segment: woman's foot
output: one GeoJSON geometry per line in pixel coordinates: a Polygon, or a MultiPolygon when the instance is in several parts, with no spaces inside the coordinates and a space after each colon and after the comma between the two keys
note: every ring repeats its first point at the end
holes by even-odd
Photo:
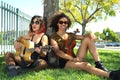
{"type": "Polygon", "coordinates": [[[113,80],[120,80],[120,70],[115,70],[117,71],[111,71],[109,77],[113,80]]]}
{"type": "Polygon", "coordinates": [[[98,61],[96,62],[95,63],[95,67],[105,71],[109,71],[108,70],[102,63],[103,62],[98,61]]]}
{"type": "Polygon", "coordinates": [[[19,73],[16,68],[15,66],[11,65],[7,67],[8,75],[9,77],[13,77],[19,75],[19,73]]]}

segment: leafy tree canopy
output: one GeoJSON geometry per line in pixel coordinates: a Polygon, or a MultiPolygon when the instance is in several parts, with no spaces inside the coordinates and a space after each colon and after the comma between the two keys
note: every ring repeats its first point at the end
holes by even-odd
{"type": "Polygon", "coordinates": [[[70,15],[71,20],[74,22],[75,22],[79,23],[82,27],[82,34],[84,34],[85,30],[86,24],[92,21],[97,21],[98,19],[102,19],[106,20],[108,16],[114,16],[116,15],[116,11],[119,10],[120,10],[120,0],[61,0],[60,3],[60,11],[65,12],[69,17],[70,15]]]}

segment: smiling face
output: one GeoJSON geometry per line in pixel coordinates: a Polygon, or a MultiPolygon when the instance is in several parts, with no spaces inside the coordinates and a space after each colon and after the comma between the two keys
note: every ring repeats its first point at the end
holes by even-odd
{"type": "Polygon", "coordinates": [[[33,33],[31,34],[35,33],[40,34],[46,32],[46,26],[44,20],[41,16],[36,15],[34,16],[33,16],[29,25],[29,29],[28,33],[30,34],[33,33]]]}
{"type": "Polygon", "coordinates": [[[33,32],[34,31],[35,32],[39,32],[40,28],[40,24],[41,22],[36,18],[35,17],[31,23],[33,32]]]}
{"type": "Polygon", "coordinates": [[[68,26],[68,22],[67,18],[63,17],[64,18],[59,19],[58,24],[57,23],[59,30],[63,31],[67,31],[66,30],[68,26]]]}

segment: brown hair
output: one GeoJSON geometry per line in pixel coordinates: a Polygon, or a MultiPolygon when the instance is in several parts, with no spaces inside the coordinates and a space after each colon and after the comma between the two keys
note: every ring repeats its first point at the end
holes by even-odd
{"type": "Polygon", "coordinates": [[[32,28],[32,23],[35,18],[37,18],[38,21],[40,21],[40,26],[39,33],[46,32],[46,28],[43,18],[40,16],[36,15],[34,16],[33,16],[29,25],[29,29],[28,33],[34,33],[33,29],[32,28]]]}
{"type": "Polygon", "coordinates": [[[68,27],[67,27],[68,29],[71,25],[71,21],[69,17],[63,13],[61,12],[59,12],[57,13],[51,17],[50,22],[50,27],[52,27],[52,30],[56,32],[58,31],[58,25],[57,24],[60,19],[64,17],[67,18],[68,22],[68,27]]]}

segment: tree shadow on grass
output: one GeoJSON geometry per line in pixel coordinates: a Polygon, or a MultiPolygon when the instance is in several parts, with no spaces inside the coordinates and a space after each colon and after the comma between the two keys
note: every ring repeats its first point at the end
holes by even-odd
{"type": "Polygon", "coordinates": [[[0,65],[4,64],[5,63],[4,59],[4,55],[0,55],[0,65]]]}
{"type": "Polygon", "coordinates": [[[5,80],[5,77],[7,80],[6,76],[7,78],[6,72],[6,68],[5,64],[4,55],[0,55],[0,75],[2,80],[5,80]]]}

